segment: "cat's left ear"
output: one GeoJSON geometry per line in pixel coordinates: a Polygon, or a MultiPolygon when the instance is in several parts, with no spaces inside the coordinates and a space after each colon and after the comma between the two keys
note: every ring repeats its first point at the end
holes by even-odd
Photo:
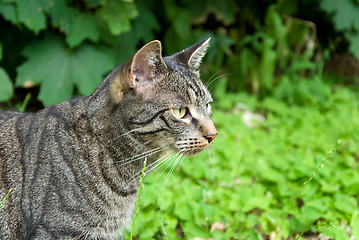
{"type": "Polygon", "coordinates": [[[183,64],[185,64],[193,70],[198,71],[199,68],[203,58],[205,55],[209,46],[209,43],[211,38],[209,37],[204,40],[197,43],[171,56],[171,58],[183,64]]]}
{"type": "Polygon", "coordinates": [[[130,87],[135,88],[142,88],[152,84],[155,79],[157,74],[167,67],[164,62],[162,57],[162,53],[161,42],[157,40],[155,40],[148,43],[139,50],[135,54],[132,59],[131,64],[129,71],[130,81],[130,87]]]}

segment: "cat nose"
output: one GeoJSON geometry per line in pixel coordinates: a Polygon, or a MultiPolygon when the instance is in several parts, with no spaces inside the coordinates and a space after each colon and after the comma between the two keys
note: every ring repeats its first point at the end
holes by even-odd
{"type": "Polygon", "coordinates": [[[209,133],[205,135],[204,134],[204,138],[206,138],[207,139],[209,143],[211,143],[217,135],[217,131],[216,133],[209,133]]]}
{"type": "Polygon", "coordinates": [[[217,131],[213,123],[209,118],[206,122],[205,120],[204,126],[206,130],[206,134],[202,136],[206,139],[207,139],[209,144],[212,142],[217,135],[217,131]]]}

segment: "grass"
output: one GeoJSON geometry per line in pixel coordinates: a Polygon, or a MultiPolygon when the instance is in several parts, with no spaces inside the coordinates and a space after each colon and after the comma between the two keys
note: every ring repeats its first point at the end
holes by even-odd
{"type": "Polygon", "coordinates": [[[6,200],[10,194],[12,190],[13,189],[10,189],[7,194],[2,201],[0,205],[0,207],[1,209],[4,205],[6,200]]]}
{"type": "Polygon", "coordinates": [[[159,206],[157,200],[166,174],[151,174],[145,178],[146,188],[142,190],[142,196],[139,206],[141,210],[137,215],[133,234],[140,239],[164,239],[162,224],[169,239],[306,239],[310,237],[320,239],[330,238],[339,239],[359,238],[359,212],[358,207],[359,193],[359,153],[359,102],[357,93],[347,88],[337,88],[328,101],[318,104],[313,103],[305,106],[290,106],[270,97],[259,102],[255,97],[244,94],[224,94],[214,107],[213,118],[219,134],[214,143],[215,166],[213,174],[210,153],[204,152],[199,156],[185,160],[179,169],[171,176],[159,206]],[[254,113],[265,117],[265,121],[257,123],[250,127],[243,120],[254,113]],[[341,139],[340,146],[337,139],[341,139]],[[244,103],[248,109],[243,108],[244,103]]]}

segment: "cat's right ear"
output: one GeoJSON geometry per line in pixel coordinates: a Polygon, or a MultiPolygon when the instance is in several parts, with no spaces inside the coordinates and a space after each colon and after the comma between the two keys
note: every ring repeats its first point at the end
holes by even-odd
{"type": "Polygon", "coordinates": [[[130,87],[135,89],[136,93],[142,95],[146,94],[146,90],[151,87],[151,86],[155,80],[157,74],[163,69],[167,68],[163,60],[162,55],[162,50],[160,41],[155,40],[148,43],[144,46],[133,56],[131,65],[128,73],[129,75],[129,81],[130,87]]]}

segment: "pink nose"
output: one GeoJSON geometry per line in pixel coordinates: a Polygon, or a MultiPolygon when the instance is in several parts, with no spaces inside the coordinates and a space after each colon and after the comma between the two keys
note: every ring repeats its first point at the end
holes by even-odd
{"type": "Polygon", "coordinates": [[[207,139],[209,143],[211,143],[217,135],[217,131],[216,133],[209,133],[205,135],[204,134],[204,138],[206,138],[207,139]]]}

